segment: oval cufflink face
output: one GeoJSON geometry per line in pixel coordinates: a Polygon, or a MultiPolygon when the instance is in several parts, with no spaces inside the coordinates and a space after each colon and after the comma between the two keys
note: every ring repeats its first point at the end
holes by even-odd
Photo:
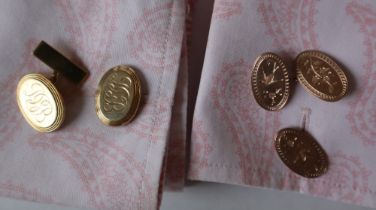
{"type": "Polygon", "coordinates": [[[17,89],[17,100],[19,108],[22,114],[28,123],[36,130],[40,132],[50,132],[55,130],[60,127],[63,121],[64,117],[64,107],[62,98],[55,86],[47,78],[40,74],[28,74],[21,78],[18,84],[17,89]]]}
{"type": "Polygon", "coordinates": [[[140,103],[141,93],[141,84],[140,80],[137,75],[133,69],[125,65],[121,65],[113,68],[106,72],[100,81],[99,84],[96,95],[96,111],[99,118],[104,124],[109,125],[114,125],[127,124],[133,119],[137,112],[140,103]]]}
{"type": "Polygon", "coordinates": [[[329,163],[327,156],[324,150],[315,139],[306,132],[305,131],[291,128],[287,128],[279,131],[275,139],[275,145],[277,152],[279,156],[286,166],[296,173],[302,176],[309,178],[313,178],[318,177],[322,175],[327,171],[329,163]]]}
{"type": "Polygon", "coordinates": [[[251,79],[251,83],[253,94],[257,103],[263,108],[270,111],[274,111],[282,109],[288,101],[291,92],[289,74],[287,70],[286,66],[280,57],[272,53],[264,53],[257,58],[255,62],[252,70],[251,79]]]}
{"type": "Polygon", "coordinates": [[[304,51],[298,55],[296,60],[297,72],[297,76],[298,80],[304,87],[307,91],[321,99],[327,101],[337,101],[344,97],[348,90],[348,80],[343,70],[330,57],[323,53],[318,51],[304,51]]]}

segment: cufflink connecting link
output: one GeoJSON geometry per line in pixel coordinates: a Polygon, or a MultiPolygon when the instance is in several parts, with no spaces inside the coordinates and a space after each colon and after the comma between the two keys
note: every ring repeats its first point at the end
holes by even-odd
{"type": "Polygon", "coordinates": [[[20,110],[23,116],[30,125],[31,127],[40,132],[50,132],[59,128],[63,122],[65,110],[64,106],[63,99],[57,88],[54,84],[59,74],[62,75],[77,84],[85,80],[88,75],[88,73],[78,67],[45,42],[43,40],[32,53],[48,66],[54,70],[53,76],[51,77],[38,73],[33,73],[23,76],[20,80],[17,87],[17,102],[20,110]]]}

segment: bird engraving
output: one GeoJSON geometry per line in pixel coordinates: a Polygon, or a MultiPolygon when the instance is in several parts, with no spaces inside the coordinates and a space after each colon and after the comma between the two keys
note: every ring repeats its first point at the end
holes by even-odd
{"type": "Polygon", "coordinates": [[[279,101],[279,97],[283,96],[283,91],[281,87],[277,87],[273,86],[272,85],[278,82],[283,81],[283,78],[277,80],[276,73],[280,68],[280,66],[276,63],[278,62],[268,60],[266,64],[266,68],[264,68],[262,73],[262,77],[260,81],[262,85],[264,85],[263,93],[263,97],[271,100],[271,105],[274,106],[279,101]],[[266,72],[271,72],[269,73],[266,72]]]}
{"type": "MultiPolygon", "coordinates": [[[[263,73],[263,77],[261,81],[261,83],[265,85],[266,86],[268,86],[281,80],[276,80],[275,77],[275,72],[280,68],[275,61],[274,63],[273,61],[273,66],[272,73],[269,74],[268,75],[264,69],[263,73]]],[[[270,66],[270,61],[268,61],[267,65],[270,66]]]]}

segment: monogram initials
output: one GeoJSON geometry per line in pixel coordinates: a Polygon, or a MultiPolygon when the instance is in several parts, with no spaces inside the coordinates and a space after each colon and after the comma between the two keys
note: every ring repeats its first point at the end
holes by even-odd
{"type": "Polygon", "coordinates": [[[131,95],[130,90],[129,90],[132,85],[132,79],[128,76],[120,75],[115,73],[111,76],[110,81],[112,82],[107,83],[104,87],[104,101],[103,108],[105,112],[121,112],[125,110],[128,105],[130,100],[129,99],[131,95]]]}
{"type": "Polygon", "coordinates": [[[31,83],[30,88],[25,90],[23,94],[25,95],[26,108],[29,112],[29,113],[33,115],[35,120],[40,123],[43,123],[46,117],[50,115],[51,114],[53,109],[50,101],[49,101],[44,89],[42,85],[38,83],[31,83]]]}

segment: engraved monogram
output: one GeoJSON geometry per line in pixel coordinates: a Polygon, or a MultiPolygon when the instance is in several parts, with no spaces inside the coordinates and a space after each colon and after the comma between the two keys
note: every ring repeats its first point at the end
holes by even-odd
{"type": "Polygon", "coordinates": [[[47,116],[48,116],[53,112],[53,108],[51,103],[42,84],[35,82],[31,84],[30,83],[30,88],[26,89],[23,93],[25,97],[26,107],[27,111],[34,116],[36,121],[39,123],[43,123],[47,116]]]}
{"type": "Polygon", "coordinates": [[[96,106],[97,114],[99,118],[104,124],[109,125],[119,125],[123,124],[128,123],[134,118],[138,108],[140,100],[141,92],[140,81],[135,72],[130,66],[121,65],[112,68],[106,72],[99,83],[98,90],[96,94],[96,106]]]}
{"type": "Polygon", "coordinates": [[[108,81],[109,81],[104,87],[104,101],[103,108],[105,112],[121,112],[128,107],[128,105],[130,101],[131,93],[130,89],[132,86],[132,80],[133,79],[128,76],[122,75],[118,73],[114,73],[109,79],[108,81]]]}

